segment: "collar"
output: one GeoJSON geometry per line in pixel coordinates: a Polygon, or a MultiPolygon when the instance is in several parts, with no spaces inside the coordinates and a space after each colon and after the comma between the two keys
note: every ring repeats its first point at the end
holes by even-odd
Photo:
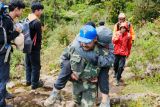
{"type": "Polygon", "coordinates": [[[28,17],[29,21],[37,20],[41,20],[33,13],[29,14],[28,17]]]}

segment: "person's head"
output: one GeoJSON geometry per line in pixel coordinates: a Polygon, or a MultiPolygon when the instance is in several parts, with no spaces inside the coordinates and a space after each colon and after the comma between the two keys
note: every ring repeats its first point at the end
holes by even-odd
{"type": "Polygon", "coordinates": [[[125,22],[124,22],[120,24],[120,32],[123,33],[127,31],[128,31],[128,24],[125,22]]]}
{"type": "Polygon", "coordinates": [[[83,26],[80,30],[79,37],[77,38],[81,45],[84,50],[87,51],[94,49],[95,44],[97,41],[97,33],[95,28],[89,25],[87,25],[83,26]]]}
{"type": "Polygon", "coordinates": [[[99,24],[99,26],[104,26],[105,24],[105,22],[104,21],[100,21],[99,24]]]}
{"type": "Polygon", "coordinates": [[[39,18],[40,18],[43,12],[44,6],[39,2],[34,2],[34,4],[33,2],[31,7],[32,13],[33,13],[39,18]]]}
{"type": "Polygon", "coordinates": [[[125,21],[126,19],[126,17],[124,13],[120,13],[118,16],[118,21],[121,23],[125,21]]]}
{"type": "Polygon", "coordinates": [[[84,25],[89,25],[95,28],[96,28],[96,26],[94,22],[90,21],[88,22],[84,25]]]}
{"type": "Polygon", "coordinates": [[[9,12],[15,13],[14,14],[15,17],[20,17],[22,13],[22,11],[25,7],[25,5],[22,1],[18,0],[12,0],[9,4],[9,12]]]}

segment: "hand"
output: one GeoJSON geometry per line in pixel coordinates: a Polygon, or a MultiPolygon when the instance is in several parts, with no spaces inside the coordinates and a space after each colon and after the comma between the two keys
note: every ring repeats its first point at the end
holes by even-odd
{"type": "Polygon", "coordinates": [[[78,80],[78,76],[73,72],[71,75],[71,78],[74,80],[78,80]]]}
{"type": "Polygon", "coordinates": [[[17,27],[16,30],[17,32],[21,33],[22,31],[23,30],[17,27]]]}
{"type": "Polygon", "coordinates": [[[90,82],[94,83],[98,82],[98,78],[96,77],[91,79],[90,78],[90,82]]]}

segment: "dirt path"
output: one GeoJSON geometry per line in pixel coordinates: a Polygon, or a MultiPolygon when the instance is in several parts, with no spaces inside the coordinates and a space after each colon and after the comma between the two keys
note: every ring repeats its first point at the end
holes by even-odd
{"type": "MultiPolygon", "coordinates": [[[[35,91],[31,90],[30,87],[26,87],[22,81],[14,82],[13,83],[9,89],[16,97],[14,99],[8,100],[6,101],[9,103],[13,105],[15,106],[13,107],[44,107],[43,104],[44,100],[48,97],[51,92],[52,88],[53,82],[54,81],[56,77],[45,75],[40,75],[42,76],[42,80],[45,81],[45,88],[40,88],[35,91]]],[[[116,98],[120,96],[122,91],[126,85],[124,81],[121,82],[119,87],[114,85],[115,81],[115,78],[113,78],[113,70],[110,70],[109,74],[110,76],[109,80],[110,84],[110,94],[111,98],[116,98]]],[[[63,89],[61,93],[63,97],[62,98],[62,103],[58,102],[57,101],[58,105],[54,106],[55,107],[69,107],[67,106],[72,100],[72,84],[69,82],[68,82],[66,87],[63,89]],[[59,104],[60,103],[60,106],[59,104]]],[[[123,75],[127,75],[125,71],[123,74],[123,75]]]]}

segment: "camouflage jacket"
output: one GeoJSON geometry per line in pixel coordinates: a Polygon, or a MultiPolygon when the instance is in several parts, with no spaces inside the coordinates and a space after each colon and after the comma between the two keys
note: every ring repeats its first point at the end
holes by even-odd
{"type": "MultiPolygon", "coordinates": [[[[69,58],[71,66],[71,70],[78,76],[80,80],[88,80],[90,79],[98,76],[100,69],[98,66],[93,64],[85,59],[86,58],[81,57],[81,56],[77,51],[78,48],[75,49],[74,47],[70,46],[68,46],[63,53],[63,57],[64,55],[67,56],[69,58]]],[[[109,52],[105,50],[105,48],[100,47],[97,45],[96,45],[93,51],[97,54],[103,55],[107,55],[108,53],[109,52]]],[[[80,50],[80,47],[79,48],[80,50]]]]}

